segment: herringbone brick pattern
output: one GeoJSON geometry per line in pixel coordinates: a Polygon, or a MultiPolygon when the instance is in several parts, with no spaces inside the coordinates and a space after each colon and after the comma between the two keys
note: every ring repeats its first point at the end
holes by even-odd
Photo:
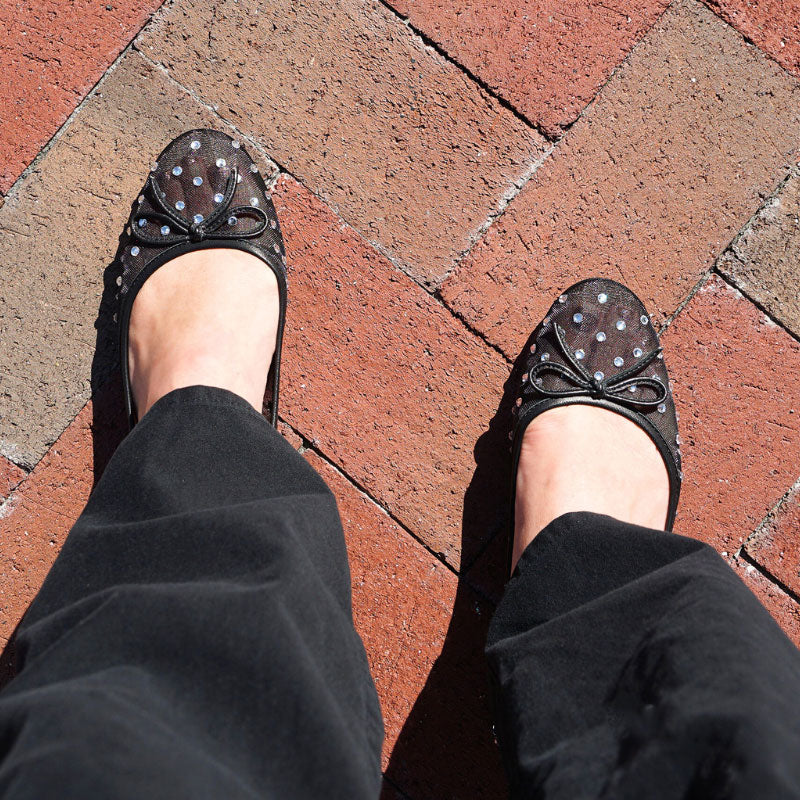
{"type": "Polygon", "coordinates": [[[783,0],[649,0],[645,3],[535,0],[322,0],[219,0],[13,1],[0,9],[5,36],[0,45],[0,458],[0,637],[7,642],[123,432],[113,342],[95,323],[103,294],[103,274],[148,164],[174,134],[199,124],[238,132],[271,178],[293,273],[281,430],[331,485],[340,503],[351,560],[356,624],[365,640],[387,721],[385,799],[497,798],[504,786],[491,732],[481,642],[502,586],[507,479],[504,385],[519,347],[559,289],[593,273],[623,280],[643,297],[661,324],[682,418],[686,480],[677,530],[715,545],[792,637],[800,644],[800,291],[800,4],[783,0]]]}

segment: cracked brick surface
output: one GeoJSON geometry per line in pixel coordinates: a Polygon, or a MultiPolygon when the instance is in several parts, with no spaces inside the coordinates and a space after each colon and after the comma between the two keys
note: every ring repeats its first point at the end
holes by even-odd
{"type": "Polygon", "coordinates": [[[623,1],[612,4],[590,0],[498,0],[459,2],[452,0],[388,0],[412,24],[548,135],[555,136],[572,123],[638,41],[669,5],[669,0],[623,1]]]}
{"type": "Polygon", "coordinates": [[[0,42],[0,69],[3,75],[14,79],[0,81],[0,192],[5,193],[65,120],[163,0],[125,0],[113,4],[91,0],[15,0],[0,4],[0,29],[5,32],[0,42]]]}
{"type": "Polygon", "coordinates": [[[279,0],[266,6],[256,0],[177,0],[136,43],[150,57],[164,64],[175,78],[218,108],[221,115],[262,141],[277,162],[332,205],[351,224],[418,279],[436,286],[509,190],[526,176],[543,152],[544,140],[414,36],[391,12],[373,0],[279,0]]]}
{"type": "Polygon", "coordinates": [[[795,168],[777,193],[760,210],[740,234],[734,244],[720,259],[718,266],[732,281],[795,334],[800,337],[800,232],[800,168],[795,168]]]}
{"type": "MultiPolygon", "coordinates": [[[[291,274],[290,303],[283,363],[282,416],[429,546],[457,567],[464,552],[467,560],[488,534],[500,508],[496,500],[506,489],[499,470],[491,474],[482,490],[486,502],[473,513],[470,528],[463,525],[465,493],[477,474],[474,446],[494,415],[509,370],[503,359],[460,325],[445,308],[372,249],[305,188],[283,177],[276,186],[275,201],[285,239],[291,274]]],[[[506,449],[500,444],[496,455],[503,456],[506,449]]]]}
{"type": "Polygon", "coordinates": [[[788,171],[787,160],[800,141],[800,90],[797,83],[753,48],[746,46],[739,35],[702,5],[679,1],[666,12],[602,91],[594,104],[442,288],[447,303],[513,358],[554,298],[571,283],[599,274],[621,280],[638,293],[658,320],[673,312],[738,231],[788,171]]]}
{"type": "MultiPolygon", "coordinates": [[[[85,105],[70,127],[0,209],[0,264],[13,266],[13,280],[3,281],[0,303],[0,453],[29,468],[35,464],[89,398],[91,386],[99,386],[107,378],[116,358],[111,311],[98,318],[105,269],[113,262],[120,235],[130,213],[130,206],[146,178],[150,163],[172,137],[193,126],[223,125],[202,106],[171,84],[164,75],[133,53],[105,78],[100,92],[85,105]]],[[[108,287],[106,300],[113,298],[114,287],[108,287]]]]}

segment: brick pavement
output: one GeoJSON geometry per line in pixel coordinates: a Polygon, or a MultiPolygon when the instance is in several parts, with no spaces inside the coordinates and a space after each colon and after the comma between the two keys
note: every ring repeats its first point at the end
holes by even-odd
{"type": "Polygon", "coordinates": [[[686,480],[677,530],[712,542],[798,644],[800,640],[800,294],[800,3],[783,0],[650,0],[646,3],[532,0],[478,2],[363,0],[261,4],[253,0],[120,0],[114,3],[19,0],[0,9],[7,36],[0,44],[4,80],[0,106],[0,637],[5,643],[45,575],[122,432],[105,275],[132,198],[152,158],[173,134],[197,124],[237,131],[272,179],[293,273],[282,431],[331,484],[340,503],[352,565],[356,625],[364,637],[387,721],[385,799],[502,797],[503,782],[490,731],[480,643],[501,588],[505,484],[503,386],[517,350],[558,289],[592,273],[621,278],[643,296],[661,324],[682,418],[686,480]]]}

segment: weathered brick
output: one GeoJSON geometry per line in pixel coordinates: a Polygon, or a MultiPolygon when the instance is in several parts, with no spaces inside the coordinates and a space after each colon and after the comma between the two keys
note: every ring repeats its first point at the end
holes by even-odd
{"type": "MultiPolygon", "coordinates": [[[[796,594],[800,596],[800,488],[796,487],[792,493],[787,496],[773,514],[757,532],[746,541],[745,549],[749,556],[760,564],[786,587],[796,594]]],[[[800,414],[800,408],[796,408],[794,414],[800,414]]]]}
{"type": "Polygon", "coordinates": [[[793,642],[800,648],[800,604],[750,564],[739,558],[732,558],[728,561],[748,587],[765,607],[793,642]]]}
{"type": "Polygon", "coordinates": [[[662,337],[668,364],[675,387],[676,404],[681,414],[680,427],[685,476],[675,531],[704,540],[722,551],[735,552],[797,478],[800,447],[800,384],[787,378],[800,372],[800,344],[722,280],[714,276],[695,295],[662,337]]]}
{"type": "Polygon", "coordinates": [[[795,0],[702,0],[712,9],[786,69],[800,76],[800,4],[795,0]]]}
{"type": "Polygon", "coordinates": [[[17,485],[23,480],[26,475],[25,471],[20,468],[15,464],[4,457],[0,455],[0,502],[2,502],[17,485]]]}
{"type": "Polygon", "coordinates": [[[435,42],[527,118],[550,135],[560,135],[563,127],[571,124],[633,47],[669,5],[669,0],[622,1],[609,5],[598,1],[568,0],[553,4],[550,0],[492,0],[455,3],[451,0],[390,0],[390,4],[410,20],[411,24],[435,42]]]}
{"type": "Polygon", "coordinates": [[[718,266],[734,283],[800,337],[800,204],[800,168],[796,168],[778,192],[763,206],[720,260],[718,266]]]}
{"type": "Polygon", "coordinates": [[[490,610],[467,587],[458,585],[457,577],[338,472],[309,450],[305,456],[329,484],[337,497],[350,558],[355,626],[363,638],[381,701],[387,735],[384,751],[384,766],[393,783],[415,799],[448,797],[493,798],[501,796],[502,782],[496,750],[492,742],[485,669],[482,650],[490,610]]]}
{"type": "Polygon", "coordinates": [[[0,512],[0,541],[4,542],[0,556],[0,639],[4,645],[40,587],[73,523],[83,509],[94,482],[91,431],[92,408],[90,403],[83,409],[25,481],[19,486],[0,512]]]}
{"type": "MultiPolygon", "coordinates": [[[[33,466],[88,399],[91,385],[102,385],[115,361],[115,339],[108,310],[99,318],[99,331],[95,327],[103,286],[103,269],[112,263],[122,229],[152,161],[173,136],[193,126],[221,126],[219,120],[134,52],[103,80],[99,94],[93,97],[37,166],[0,209],[0,263],[4,269],[0,297],[0,362],[4,367],[0,382],[0,452],[22,465],[33,466]]],[[[109,304],[116,289],[112,283],[104,300],[109,304]]]]}
{"type": "Polygon", "coordinates": [[[463,545],[465,561],[487,536],[500,507],[496,499],[505,491],[497,469],[483,489],[484,503],[473,502],[469,518],[462,520],[467,490],[476,470],[473,447],[495,412],[509,369],[497,354],[468,332],[433,298],[369,246],[313,195],[291,179],[280,179],[275,197],[292,271],[281,412],[285,419],[438,553],[443,553],[450,563],[458,566],[463,545]]]}
{"type": "Polygon", "coordinates": [[[56,131],[163,0],[125,0],[111,4],[86,0],[19,0],[0,4],[0,30],[4,31],[0,47],[0,70],[7,79],[0,82],[0,191],[5,193],[56,131]]]}
{"type": "Polygon", "coordinates": [[[528,174],[543,152],[544,140],[413,35],[390,11],[374,0],[277,0],[266,6],[258,0],[179,0],[157,18],[137,43],[148,56],[163,63],[177,80],[189,87],[260,141],[278,162],[329,203],[369,241],[374,242],[415,277],[437,284],[507,193],[528,174]]]}
{"type": "Polygon", "coordinates": [[[663,16],[601,92],[597,100],[443,287],[443,298],[469,321],[513,357],[559,291],[579,279],[600,274],[622,280],[639,294],[657,318],[672,313],[737,232],[788,171],[787,160],[800,137],[800,88],[778,66],[741,41],[740,36],[703,6],[679,0],[663,16]]]}
{"type": "Polygon", "coordinates": [[[117,377],[101,388],[92,402],[87,403],[29,475],[18,486],[0,510],[0,650],[5,643],[40,586],[57,555],[70,528],[81,512],[93,487],[127,429],[121,402],[121,385],[117,377]]]}
{"type": "Polygon", "coordinates": [[[281,420],[279,420],[278,427],[279,432],[284,436],[294,449],[300,449],[303,443],[302,437],[297,434],[291,427],[281,420]]]}

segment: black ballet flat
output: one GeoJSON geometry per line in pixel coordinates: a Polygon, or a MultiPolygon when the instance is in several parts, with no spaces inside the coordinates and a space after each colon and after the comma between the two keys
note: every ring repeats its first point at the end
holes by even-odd
{"type": "Polygon", "coordinates": [[[512,447],[512,526],[508,554],[509,574],[513,549],[513,513],[517,471],[524,431],[536,417],[552,408],[573,404],[591,405],[608,409],[633,421],[650,436],[662,456],[668,473],[670,492],[665,531],[672,531],[676,514],[682,479],[678,418],[658,336],[643,305],[637,296],[624,286],[612,280],[595,278],[579,282],[568,289],[556,300],[529,340],[527,358],[520,394],[513,410],[512,447]]]}
{"type": "Polygon", "coordinates": [[[258,167],[238,141],[221,132],[202,129],[187,132],[174,139],[160,154],[134,207],[121,244],[122,273],[117,278],[119,305],[118,314],[120,353],[125,401],[130,427],[136,423],[137,415],[131,391],[128,358],[128,340],[130,316],[135,298],[144,283],[159,267],[178,256],[200,249],[223,248],[243,250],[261,259],[276,274],[279,290],[279,319],[275,352],[270,369],[269,382],[272,386],[271,424],[277,426],[281,353],[287,298],[287,272],[285,250],[274,207],[258,167]]]}

